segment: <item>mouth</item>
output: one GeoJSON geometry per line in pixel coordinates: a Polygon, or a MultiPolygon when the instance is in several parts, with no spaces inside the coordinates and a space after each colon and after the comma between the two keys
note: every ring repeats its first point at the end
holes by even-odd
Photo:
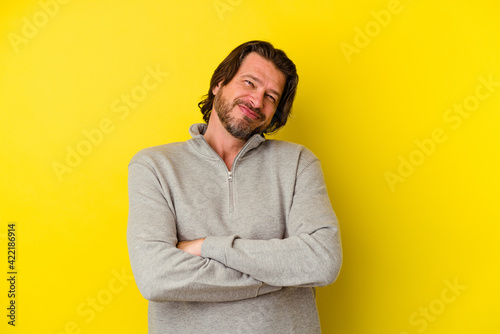
{"type": "Polygon", "coordinates": [[[260,115],[257,113],[253,111],[248,107],[243,104],[238,104],[238,106],[244,115],[245,115],[254,120],[260,119],[260,115]]]}

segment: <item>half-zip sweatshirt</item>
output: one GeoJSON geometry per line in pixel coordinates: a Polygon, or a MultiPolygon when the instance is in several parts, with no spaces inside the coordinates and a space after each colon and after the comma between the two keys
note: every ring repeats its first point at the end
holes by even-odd
{"type": "Polygon", "coordinates": [[[320,333],[319,319],[315,302],[315,287],[328,285],[336,280],[342,263],[342,254],[339,225],[328,196],[319,160],[307,149],[300,145],[278,140],[266,140],[262,135],[255,135],[249,139],[234,160],[231,172],[203,136],[207,124],[195,124],[190,128],[191,140],[143,149],[133,157],[129,165],[129,214],[127,237],[130,258],[135,281],[142,295],[149,300],[148,319],[149,333],[320,333]],[[192,255],[176,248],[177,242],[206,238],[202,245],[201,257],[192,255]]]}

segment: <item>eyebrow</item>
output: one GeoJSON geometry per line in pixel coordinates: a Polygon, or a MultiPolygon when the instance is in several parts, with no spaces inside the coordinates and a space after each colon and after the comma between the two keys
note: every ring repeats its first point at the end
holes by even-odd
{"type": "MultiPolygon", "coordinates": [[[[258,78],[251,74],[244,74],[246,75],[242,75],[242,77],[246,77],[250,78],[256,82],[260,84],[263,82],[258,78]]],[[[269,89],[270,92],[276,95],[278,100],[279,100],[281,96],[278,92],[273,89],[269,89]]]]}

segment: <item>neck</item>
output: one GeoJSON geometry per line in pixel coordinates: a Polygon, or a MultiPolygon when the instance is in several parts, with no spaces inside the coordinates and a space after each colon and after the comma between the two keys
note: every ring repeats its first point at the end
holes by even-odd
{"type": "Polygon", "coordinates": [[[246,140],[242,140],[234,137],[224,128],[215,112],[213,111],[210,116],[209,122],[206,130],[204,136],[207,142],[222,159],[230,172],[235,158],[246,142],[246,140]]]}

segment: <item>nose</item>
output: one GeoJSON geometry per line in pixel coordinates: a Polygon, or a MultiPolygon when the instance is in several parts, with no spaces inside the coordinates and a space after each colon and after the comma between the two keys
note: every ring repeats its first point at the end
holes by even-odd
{"type": "Polygon", "coordinates": [[[255,91],[251,94],[250,99],[250,103],[251,103],[253,108],[262,108],[264,97],[264,93],[259,91],[255,91]]]}

